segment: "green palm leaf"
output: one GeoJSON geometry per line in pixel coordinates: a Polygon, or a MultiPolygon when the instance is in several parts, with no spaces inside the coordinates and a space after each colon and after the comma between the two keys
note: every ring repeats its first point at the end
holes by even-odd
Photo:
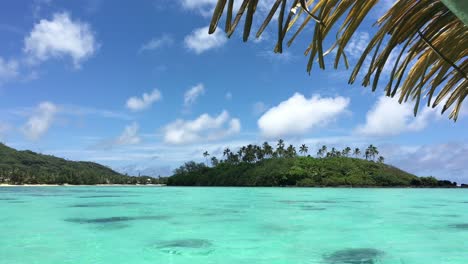
{"type": "MultiPolygon", "coordinates": [[[[400,102],[414,101],[414,113],[417,114],[421,100],[426,100],[426,105],[432,107],[443,104],[442,113],[452,108],[449,118],[457,120],[462,104],[468,93],[468,28],[466,24],[468,20],[468,1],[458,0],[399,0],[375,23],[379,28],[372,38],[359,60],[355,64],[349,80],[350,85],[361,77],[363,87],[371,86],[374,92],[382,83],[382,75],[385,67],[390,67],[391,73],[384,87],[387,96],[393,97],[398,95],[400,102]],[[389,59],[396,53],[396,60],[389,59]]],[[[308,27],[313,27],[313,37],[304,54],[309,56],[307,70],[310,73],[314,64],[318,63],[320,68],[325,69],[324,56],[334,54],[334,68],[338,68],[341,58],[347,68],[349,63],[345,53],[345,48],[362,22],[379,0],[276,0],[272,5],[270,11],[255,36],[259,38],[274,16],[278,14],[278,32],[277,41],[274,51],[280,54],[283,50],[283,43],[287,34],[291,33],[288,46],[308,27]],[[324,39],[332,32],[336,32],[335,41],[328,50],[324,50],[324,39]],[[293,26],[303,17],[301,24],[292,32],[293,26]]],[[[236,29],[244,13],[246,13],[243,35],[243,40],[247,42],[252,27],[258,0],[244,0],[232,23],[234,0],[230,0],[226,14],[226,33],[230,37],[236,29]]],[[[218,0],[210,26],[209,33],[213,33],[223,15],[227,0],[218,0]]]]}

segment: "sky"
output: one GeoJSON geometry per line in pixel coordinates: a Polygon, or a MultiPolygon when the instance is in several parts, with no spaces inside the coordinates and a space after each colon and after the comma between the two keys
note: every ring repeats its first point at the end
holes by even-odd
{"type": "MultiPolygon", "coordinates": [[[[349,71],[342,64],[336,71],[327,60],[327,70],[321,70],[315,64],[310,76],[306,71],[307,58],[303,54],[311,35],[308,30],[281,54],[273,53],[277,29],[275,20],[260,39],[255,39],[253,33],[248,43],[243,43],[240,29],[228,40],[220,28],[211,36],[206,32],[216,0],[155,0],[133,1],[88,0],[76,1],[54,0],[16,0],[2,2],[0,10],[0,142],[21,150],[27,149],[72,160],[94,161],[129,174],[171,175],[172,170],[188,160],[204,161],[202,154],[205,150],[220,159],[225,147],[234,149],[247,144],[275,143],[281,137],[288,144],[308,144],[311,156],[324,144],[331,148],[358,147],[363,149],[370,144],[376,145],[386,162],[421,176],[430,176],[468,183],[468,109],[465,101],[459,121],[455,122],[440,114],[440,109],[421,108],[417,117],[413,116],[413,104],[398,104],[397,99],[384,97],[381,87],[374,92],[361,86],[359,80],[353,85],[348,85],[349,71]]],[[[373,23],[392,2],[382,0],[351,40],[345,52],[352,63],[358,59],[376,28],[373,23]]],[[[254,24],[255,30],[267,13],[268,1],[261,1],[254,24]]]]}

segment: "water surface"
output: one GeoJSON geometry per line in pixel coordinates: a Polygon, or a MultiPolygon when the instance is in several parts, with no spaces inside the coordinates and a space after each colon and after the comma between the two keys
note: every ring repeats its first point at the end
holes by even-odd
{"type": "Polygon", "coordinates": [[[221,263],[267,263],[376,264],[380,263],[417,264],[439,263],[468,264],[468,190],[458,189],[336,189],[294,188],[227,188],[119,187],[0,187],[0,264],[99,263],[120,264],[161,263],[165,264],[188,263],[192,264],[221,263]]]}

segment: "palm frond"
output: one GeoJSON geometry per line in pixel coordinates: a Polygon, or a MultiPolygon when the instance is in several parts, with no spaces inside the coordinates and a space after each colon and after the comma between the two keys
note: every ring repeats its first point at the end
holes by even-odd
{"type": "MultiPolygon", "coordinates": [[[[362,77],[362,86],[372,86],[373,92],[382,84],[381,77],[387,66],[392,70],[385,84],[386,95],[393,97],[398,94],[400,103],[414,100],[414,113],[417,114],[421,100],[427,100],[427,106],[435,107],[443,102],[442,113],[451,108],[450,119],[456,120],[468,91],[468,28],[459,17],[448,8],[444,3],[448,2],[459,8],[465,4],[457,0],[398,0],[376,23],[379,27],[354,67],[349,80],[350,84],[354,83],[358,77],[362,77]]],[[[282,53],[284,39],[298,21],[302,21],[295,30],[287,43],[288,47],[313,22],[313,37],[304,54],[309,57],[306,70],[310,73],[314,64],[318,63],[320,68],[325,69],[324,56],[334,53],[334,68],[337,68],[342,58],[346,68],[349,63],[344,50],[362,22],[379,0],[276,0],[255,36],[259,38],[274,16],[278,14],[278,36],[274,51],[278,53],[282,53]],[[336,32],[335,41],[328,50],[324,50],[324,40],[332,32],[336,32]]],[[[233,0],[229,0],[228,6],[225,31],[229,37],[233,34],[244,13],[247,12],[242,39],[248,41],[258,0],[243,0],[233,22],[233,0]]],[[[218,0],[212,19],[209,32],[213,34],[224,12],[227,0],[218,0]]],[[[457,14],[466,18],[467,10],[457,10],[457,14]]]]}

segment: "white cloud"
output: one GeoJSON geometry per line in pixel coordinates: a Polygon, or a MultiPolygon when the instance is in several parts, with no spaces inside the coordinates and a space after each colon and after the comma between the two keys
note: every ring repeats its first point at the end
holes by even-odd
{"type": "Polygon", "coordinates": [[[155,89],[150,94],[146,93],[143,94],[141,98],[137,97],[131,97],[127,100],[126,105],[127,108],[133,111],[140,111],[145,109],[149,107],[155,102],[160,100],[162,96],[159,90],[155,89]]]}
{"type": "Polygon", "coordinates": [[[241,127],[240,120],[236,118],[230,118],[228,111],[223,111],[220,115],[213,117],[206,113],[201,115],[196,120],[183,120],[179,119],[174,122],[167,125],[164,129],[164,142],[171,144],[184,144],[205,141],[217,140],[240,132],[241,127]]]}
{"type": "Polygon", "coordinates": [[[347,45],[345,49],[345,51],[346,55],[352,58],[356,59],[360,58],[367,46],[370,40],[369,33],[365,32],[359,32],[359,31],[355,33],[351,39],[351,40],[347,45]]]}
{"type": "Polygon", "coordinates": [[[140,52],[147,51],[149,51],[159,49],[163,47],[172,45],[174,42],[174,38],[173,40],[172,36],[165,34],[158,38],[154,38],[150,40],[150,41],[146,43],[140,48],[140,52]]]}
{"type": "Polygon", "coordinates": [[[0,57],[0,85],[5,82],[6,82],[15,78],[19,75],[19,63],[15,60],[13,59],[8,61],[3,59],[4,58],[0,57]]]}
{"type": "Polygon", "coordinates": [[[415,131],[419,131],[425,128],[432,119],[436,118],[437,110],[425,107],[421,110],[415,118],[413,114],[413,105],[409,103],[398,104],[398,98],[392,98],[384,96],[381,96],[377,102],[367,114],[366,117],[366,123],[358,126],[355,131],[358,134],[366,136],[384,136],[397,135],[404,132],[415,131]]]}
{"type": "Polygon", "coordinates": [[[225,44],[227,39],[223,32],[219,30],[209,36],[208,31],[208,27],[201,27],[203,28],[198,28],[194,30],[191,34],[185,37],[184,42],[186,47],[197,54],[200,54],[211,49],[219,48],[225,44]]]}
{"type": "Polygon", "coordinates": [[[205,89],[203,83],[202,85],[201,83],[194,86],[185,92],[184,97],[184,105],[187,107],[191,105],[196,102],[197,98],[201,95],[205,93],[205,89]]]}
{"type": "Polygon", "coordinates": [[[225,95],[226,100],[231,100],[233,96],[231,92],[227,92],[225,95]]]}
{"type": "Polygon", "coordinates": [[[258,121],[258,125],[263,135],[269,138],[281,137],[291,135],[301,135],[306,133],[315,127],[322,126],[346,112],[350,100],[344,97],[328,98],[322,98],[316,95],[307,100],[302,94],[296,93],[287,100],[282,102],[277,106],[270,108],[266,113],[262,115],[258,121]]]}
{"type": "Polygon", "coordinates": [[[125,127],[124,131],[123,132],[119,138],[117,139],[115,143],[119,145],[128,145],[137,144],[141,142],[141,138],[138,135],[139,125],[135,122],[133,122],[133,123],[125,127]]]}
{"type": "Polygon", "coordinates": [[[31,140],[37,140],[46,133],[52,124],[54,120],[55,116],[58,111],[58,107],[50,102],[41,102],[30,117],[27,122],[22,129],[23,133],[31,140]]]}
{"type": "Polygon", "coordinates": [[[73,21],[68,13],[56,13],[51,20],[42,19],[36,24],[31,32],[25,39],[25,44],[24,51],[29,55],[29,59],[33,62],[39,62],[47,60],[50,58],[58,58],[66,56],[71,56],[75,67],[79,68],[82,62],[94,54],[98,47],[93,33],[89,24],[78,21],[73,21]]]}

